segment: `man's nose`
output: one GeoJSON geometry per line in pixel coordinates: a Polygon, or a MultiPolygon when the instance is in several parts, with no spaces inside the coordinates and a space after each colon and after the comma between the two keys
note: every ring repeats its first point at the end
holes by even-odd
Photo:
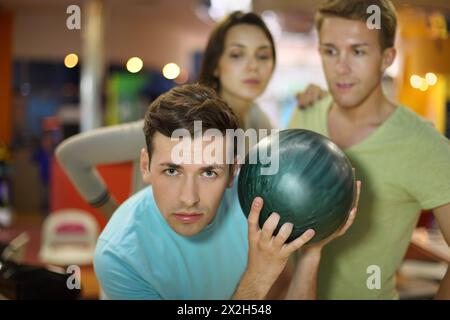
{"type": "Polygon", "coordinates": [[[346,74],[350,73],[351,69],[349,64],[348,57],[346,54],[341,54],[338,59],[336,66],[336,70],[338,74],[346,74]]]}
{"type": "Polygon", "coordinates": [[[183,205],[187,208],[193,207],[194,206],[198,203],[200,199],[199,200],[198,186],[195,177],[191,176],[186,176],[181,187],[180,198],[179,198],[183,205]]]}

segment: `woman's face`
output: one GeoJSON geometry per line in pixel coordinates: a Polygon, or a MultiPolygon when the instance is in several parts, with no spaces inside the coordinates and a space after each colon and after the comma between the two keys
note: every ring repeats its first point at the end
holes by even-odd
{"type": "Polygon", "coordinates": [[[271,77],[274,66],[274,58],[272,52],[272,46],[270,41],[259,27],[248,24],[239,24],[229,29],[225,39],[224,50],[220,58],[214,74],[220,80],[220,95],[228,102],[238,100],[242,102],[251,102],[263,93],[271,77]]]}

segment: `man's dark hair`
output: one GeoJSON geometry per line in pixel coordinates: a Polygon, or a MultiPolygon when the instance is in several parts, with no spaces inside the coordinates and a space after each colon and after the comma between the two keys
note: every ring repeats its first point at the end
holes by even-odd
{"type": "MultiPolygon", "coordinates": [[[[167,137],[171,137],[172,133],[177,129],[187,129],[193,138],[194,136],[194,121],[202,121],[202,131],[210,129],[217,129],[225,135],[227,129],[237,130],[238,126],[238,121],[236,116],[232,110],[222,98],[212,88],[197,84],[189,84],[177,87],[161,95],[154,101],[150,105],[146,113],[144,123],[144,132],[150,160],[152,155],[153,146],[152,142],[154,134],[158,132],[167,137]]],[[[237,150],[234,150],[235,155],[237,150]]]]}

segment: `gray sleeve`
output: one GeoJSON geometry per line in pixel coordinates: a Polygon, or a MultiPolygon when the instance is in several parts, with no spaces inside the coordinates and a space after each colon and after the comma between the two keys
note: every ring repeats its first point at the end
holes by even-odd
{"type": "Polygon", "coordinates": [[[64,170],[76,188],[85,200],[90,203],[94,203],[103,195],[107,189],[103,180],[95,167],[100,164],[110,164],[133,161],[135,167],[138,162],[141,147],[145,147],[145,139],[143,131],[143,121],[139,121],[131,123],[101,128],[78,134],[62,142],[57,148],[55,153],[58,160],[64,170]]]}
{"type": "Polygon", "coordinates": [[[257,104],[253,105],[247,117],[247,128],[260,129],[267,129],[269,130],[273,128],[273,125],[272,125],[270,120],[266,114],[257,104]]]}

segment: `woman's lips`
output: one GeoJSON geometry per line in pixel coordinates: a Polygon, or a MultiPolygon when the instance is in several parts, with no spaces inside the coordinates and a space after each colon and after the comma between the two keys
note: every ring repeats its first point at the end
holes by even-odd
{"type": "Polygon", "coordinates": [[[174,213],[174,217],[181,222],[187,224],[195,223],[196,222],[202,218],[203,214],[199,213],[174,213]]]}
{"type": "Polygon", "coordinates": [[[243,81],[244,84],[253,85],[257,85],[261,82],[257,79],[247,79],[243,81]]]}

